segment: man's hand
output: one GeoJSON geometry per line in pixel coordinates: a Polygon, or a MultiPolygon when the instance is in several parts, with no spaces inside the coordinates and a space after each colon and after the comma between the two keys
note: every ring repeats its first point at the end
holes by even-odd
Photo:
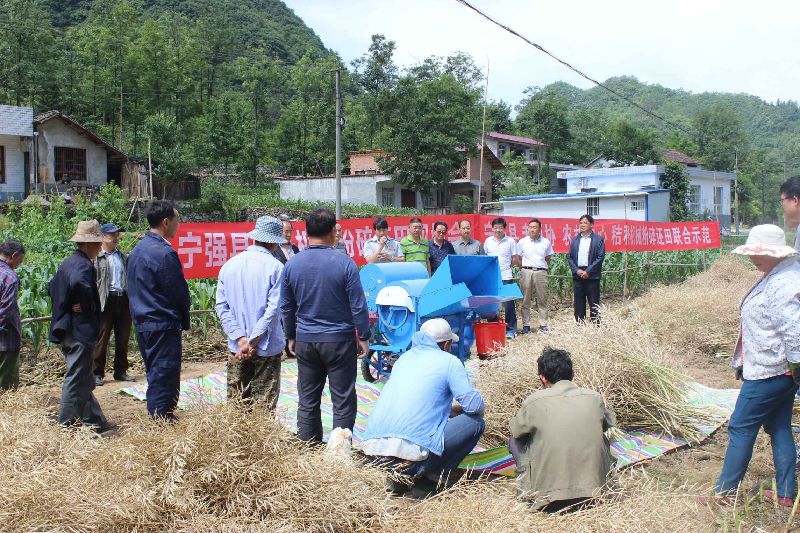
{"type": "Polygon", "coordinates": [[[463,413],[463,409],[461,405],[456,401],[454,400],[451,404],[450,418],[452,418],[459,415],[463,413]]]}
{"type": "Polygon", "coordinates": [[[247,360],[252,358],[253,349],[249,342],[247,338],[243,336],[236,340],[239,347],[238,352],[233,356],[238,360],[247,360]]]}
{"type": "Polygon", "coordinates": [[[584,270],[580,270],[581,273],[579,274],[582,279],[589,279],[590,275],[584,270]]]}
{"type": "Polygon", "coordinates": [[[576,275],[582,279],[585,273],[585,272],[583,269],[579,269],[576,271],[576,275]]]}
{"type": "Polygon", "coordinates": [[[358,359],[362,359],[368,355],[369,351],[369,340],[364,340],[358,339],[358,359]]]}
{"type": "Polygon", "coordinates": [[[792,376],[795,383],[800,385],[800,367],[799,367],[792,369],[792,376]]]}
{"type": "MultiPolygon", "coordinates": [[[[740,366],[735,368],[735,379],[741,381],[743,381],[743,368],[744,367],[740,366]]],[[[798,371],[796,369],[793,373],[793,377],[797,383],[798,378],[795,373],[798,371]]]]}
{"type": "Polygon", "coordinates": [[[73,313],[81,313],[82,311],[81,305],[78,303],[79,304],[74,304],[71,309],[73,313]]]}
{"type": "Polygon", "coordinates": [[[296,357],[295,347],[296,345],[296,340],[294,339],[289,339],[287,342],[287,349],[292,356],[296,357]]]}

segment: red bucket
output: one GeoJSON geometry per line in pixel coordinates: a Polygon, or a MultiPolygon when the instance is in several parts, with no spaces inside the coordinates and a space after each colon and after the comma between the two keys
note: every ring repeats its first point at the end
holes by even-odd
{"type": "Polygon", "coordinates": [[[482,356],[503,348],[506,344],[506,326],[504,322],[482,322],[474,324],[474,328],[476,343],[477,355],[482,356]]]}

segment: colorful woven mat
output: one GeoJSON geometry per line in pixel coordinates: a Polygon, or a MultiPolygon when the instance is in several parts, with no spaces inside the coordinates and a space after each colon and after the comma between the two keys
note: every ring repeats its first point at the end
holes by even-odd
{"type": "MultiPolygon", "coordinates": [[[[624,432],[622,437],[612,442],[611,452],[619,468],[656,457],[689,444],[685,441],[638,431],[624,432]]],[[[717,423],[709,426],[697,426],[703,436],[707,437],[722,425],[732,413],[738,393],[737,389],[713,389],[693,382],[689,392],[689,403],[695,406],[707,408],[713,413],[717,423]]],[[[208,376],[181,381],[181,391],[178,409],[184,409],[196,405],[219,403],[226,400],[226,372],[213,370],[208,376]]],[[[277,410],[277,418],[290,430],[295,432],[298,400],[297,389],[297,364],[293,361],[283,361],[281,369],[281,390],[277,410]]],[[[506,446],[486,450],[478,447],[459,466],[506,476],[514,476],[515,464],[506,446]]],[[[366,420],[380,394],[382,383],[371,384],[359,377],[356,384],[358,408],[353,436],[356,446],[364,434],[366,420]]],[[[332,404],[327,386],[323,392],[321,408],[322,421],[326,439],[333,422],[332,404]]],[[[146,383],[119,389],[119,393],[130,395],[140,400],[146,399],[146,383]]]]}

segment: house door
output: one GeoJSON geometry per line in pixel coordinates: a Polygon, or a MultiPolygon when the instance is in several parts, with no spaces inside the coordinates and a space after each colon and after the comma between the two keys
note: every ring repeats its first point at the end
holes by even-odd
{"type": "Polygon", "coordinates": [[[23,165],[24,196],[26,199],[30,192],[30,184],[31,180],[30,173],[31,168],[30,165],[30,152],[26,151],[23,155],[24,156],[23,165]]]}
{"type": "Polygon", "coordinates": [[[402,189],[401,192],[401,207],[406,208],[416,208],[416,193],[410,190],[402,189]]]}

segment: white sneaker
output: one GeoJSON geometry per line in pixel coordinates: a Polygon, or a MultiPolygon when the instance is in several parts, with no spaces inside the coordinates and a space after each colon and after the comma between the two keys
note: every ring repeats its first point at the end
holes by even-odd
{"type": "Polygon", "coordinates": [[[342,428],[335,428],[331,433],[325,451],[326,455],[331,456],[340,456],[349,457],[351,452],[352,442],[352,433],[350,429],[342,428]]]}

